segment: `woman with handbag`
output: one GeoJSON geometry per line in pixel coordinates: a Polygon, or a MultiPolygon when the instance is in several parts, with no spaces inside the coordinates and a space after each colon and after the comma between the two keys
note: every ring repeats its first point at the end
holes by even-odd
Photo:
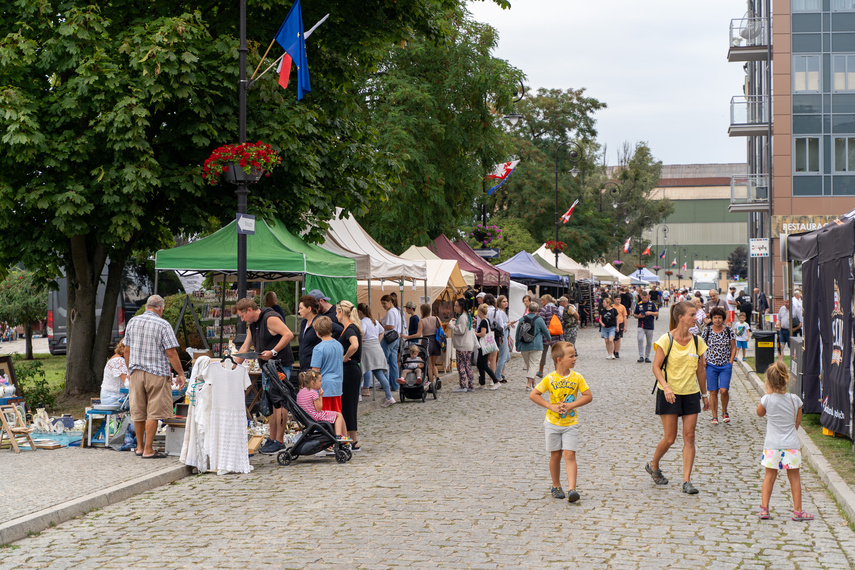
{"type": "Polygon", "coordinates": [[[410,335],[404,335],[404,339],[427,337],[427,349],[429,360],[427,372],[428,372],[428,381],[431,382],[439,378],[438,370],[436,364],[437,359],[441,354],[441,345],[436,339],[436,331],[442,327],[440,319],[435,316],[431,316],[431,306],[424,302],[420,307],[421,318],[418,323],[415,333],[410,335]]]}
{"type": "Polygon", "coordinates": [[[363,331],[363,340],[361,365],[364,380],[362,396],[366,397],[370,395],[369,387],[372,375],[378,380],[385,394],[384,408],[395,402],[392,397],[389,381],[386,374],[388,370],[388,363],[380,343],[384,331],[381,324],[373,318],[370,307],[365,303],[360,303],[357,307],[363,331]]]}
{"type": "Polygon", "coordinates": [[[402,326],[402,316],[400,310],[396,307],[397,298],[396,294],[394,298],[395,300],[394,304],[392,295],[385,295],[381,297],[381,304],[386,313],[381,322],[382,326],[385,331],[381,343],[385,355],[388,363],[389,377],[392,391],[397,391],[398,385],[396,381],[399,377],[398,352],[400,344],[400,336],[403,331],[402,326]]]}
{"type": "Polygon", "coordinates": [[[496,343],[494,334],[487,318],[489,307],[487,304],[481,304],[478,309],[477,315],[478,321],[478,326],[476,334],[479,340],[479,346],[477,360],[477,366],[479,373],[479,388],[486,388],[485,372],[492,379],[493,383],[490,389],[495,390],[500,387],[500,381],[488,364],[488,355],[493,352],[498,352],[498,347],[496,343]]]}
{"type": "Polygon", "coordinates": [[[508,383],[503,374],[504,367],[510,357],[510,350],[509,345],[510,341],[509,334],[509,319],[507,311],[509,304],[507,297],[501,294],[496,301],[496,305],[494,322],[497,329],[501,336],[501,341],[498,333],[497,340],[499,347],[497,362],[494,370],[497,377],[501,378],[501,383],[508,383]]]}
{"type": "Polygon", "coordinates": [[[467,301],[462,297],[455,300],[454,309],[457,316],[452,322],[452,346],[456,351],[456,358],[459,377],[459,387],[452,392],[461,392],[474,391],[474,377],[471,366],[472,351],[477,345],[477,338],[471,324],[471,320],[467,308],[467,301]]]}
{"type": "Polygon", "coordinates": [[[343,349],[343,377],[341,402],[342,412],[349,438],[353,440],[352,451],[358,451],[360,448],[357,435],[357,412],[362,376],[360,365],[362,354],[362,341],[363,333],[356,309],[350,301],[342,300],[336,306],[336,316],[343,329],[338,339],[343,349]]]}

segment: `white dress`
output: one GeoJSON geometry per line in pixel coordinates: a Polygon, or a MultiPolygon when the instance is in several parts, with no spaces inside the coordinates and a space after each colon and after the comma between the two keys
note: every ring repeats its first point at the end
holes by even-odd
{"type": "Polygon", "coordinates": [[[198,359],[191,377],[191,388],[202,377],[205,385],[198,386],[194,392],[194,402],[187,420],[187,430],[181,456],[181,461],[202,471],[209,470],[221,472],[248,473],[253,469],[249,462],[247,443],[247,430],[245,404],[245,391],[251,382],[246,367],[239,366],[233,371],[229,362],[225,367],[220,362],[200,363],[203,358],[198,359]]]}

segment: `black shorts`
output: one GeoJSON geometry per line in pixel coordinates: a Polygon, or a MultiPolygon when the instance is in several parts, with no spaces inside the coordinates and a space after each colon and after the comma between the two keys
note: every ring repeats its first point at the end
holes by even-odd
{"type": "Polygon", "coordinates": [[[656,415],[676,415],[680,416],[698,414],[702,411],[702,402],[700,392],[686,395],[679,395],[675,394],[676,399],[673,404],[668,402],[665,397],[663,390],[657,388],[656,395],[656,415]]]}
{"type": "Polygon", "coordinates": [[[625,324],[621,324],[615,332],[614,341],[621,340],[624,335],[625,330],[624,329],[625,324]]]}

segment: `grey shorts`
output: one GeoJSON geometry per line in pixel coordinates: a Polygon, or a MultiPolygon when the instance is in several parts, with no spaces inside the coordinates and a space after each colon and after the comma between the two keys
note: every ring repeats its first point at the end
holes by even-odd
{"type": "Polygon", "coordinates": [[[547,421],[544,421],[545,437],[545,446],[547,452],[566,450],[576,452],[578,445],[578,424],[567,426],[558,426],[547,421]]]}

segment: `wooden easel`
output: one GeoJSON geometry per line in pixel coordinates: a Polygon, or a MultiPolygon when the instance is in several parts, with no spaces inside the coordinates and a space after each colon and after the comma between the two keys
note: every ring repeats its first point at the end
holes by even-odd
{"type": "Polygon", "coordinates": [[[0,431],[0,445],[5,437],[9,437],[11,443],[11,447],[16,453],[20,453],[20,449],[17,442],[16,438],[23,435],[34,452],[37,448],[30,434],[34,431],[34,428],[28,428],[25,422],[19,413],[16,407],[11,405],[4,405],[0,407],[0,422],[2,422],[2,431],[0,431]],[[10,424],[6,415],[13,417],[14,421],[10,424]]]}

